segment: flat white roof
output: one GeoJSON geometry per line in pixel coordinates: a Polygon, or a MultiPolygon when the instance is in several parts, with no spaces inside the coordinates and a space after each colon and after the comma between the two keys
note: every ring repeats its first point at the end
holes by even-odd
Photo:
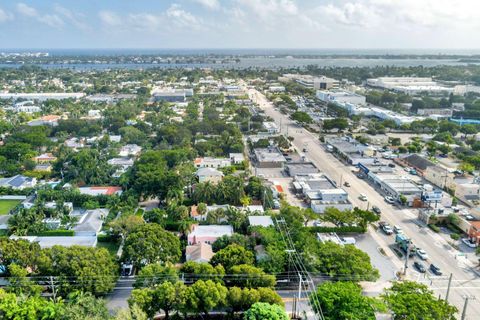
{"type": "Polygon", "coordinates": [[[271,217],[269,216],[249,216],[248,218],[250,226],[260,226],[264,227],[273,226],[273,221],[271,217]]]}
{"type": "Polygon", "coordinates": [[[97,243],[97,236],[53,236],[49,237],[33,236],[12,236],[9,238],[15,240],[19,239],[23,239],[32,242],[38,242],[41,248],[49,248],[57,245],[65,247],[69,247],[75,245],[83,246],[88,247],[95,247],[97,243]]]}
{"type": "Polygon", "coordinates": [[[233,227],[229,225],[198,225],[194,227],[194,230],[188,235],[195,236],[209,236],[220,237],[224,235],[232,235],[233,233],[233,227]]]}

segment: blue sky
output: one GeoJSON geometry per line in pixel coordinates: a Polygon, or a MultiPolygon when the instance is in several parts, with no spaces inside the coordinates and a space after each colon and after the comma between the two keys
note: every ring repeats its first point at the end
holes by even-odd
{"type": "Polygon", "coordinates": [[[480,48],[480,1],[476,0],[173,0],[51,0],[23,1],[1,0],[0,5],[0,48],[454,48],[480,48]]]}

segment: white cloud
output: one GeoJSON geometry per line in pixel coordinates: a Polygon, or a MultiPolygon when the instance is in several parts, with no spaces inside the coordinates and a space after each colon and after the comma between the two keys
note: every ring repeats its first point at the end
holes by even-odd
{"type": "Polygon", "coordinates": [[[14,18],[13,14],[4,10],[1,7],[0,9],[0,23],[7,22],[13,20],[14,18]]]}
{"type": "Polygon", "coordinates": [[[31,7],[26,4],[22,3],[18,3],[16,7],[18,12],[23,15],[29,17],[36,17],[39,15],[37,10],[35,8],[31,7]]]}
{"type": "Polygon", "coordinates": [[[72,12],[72,11],[68,9],[57,4],[57,5],[54,6],[54,11],[59,15],[63,17],[67,20],[73,25],[79,29],[82,30],[87,31],[85,30],[90,30],[90,28],[86,22],[84,20],[85,17],[81,14],[72,12]]]}
{"type": "Polygon", "coordinates": [[[113,12],[109,11],[102,11],[100,12],[99,13],[99,17],[102,23],[108,26],[113,27],[118,26],[122,24],[122,20],[120,16],[117,14],[113,12]]]}
{"type": "Polygon", "coordinates": [[[477,0],[404,0],[400,1],[396,0],[358,0],[354,1],[337,1],[324,5],[318,7],[316,11],[321,13],[326,18],[330,19],[334,22],[344,25],[367,27],[382,26],[391,26],[397,28],[415,29],[422,28],[455,28],[471,26],[480,24],[480,2],[477,0]]]}
{"type": "Polygon", "coordinates": [[[179,5],[175,4],[173,4],[167,9],[166,14],[166,16],[174,23],[178,26],[187,27],[191,27],[195,29],[197,29],[200,27],[201,23],[193,14],[182,9],[179,5]]]}
{"type": "Polygon", "coordinates": [[[56,14],[43,14],[39,13],[37,9],[34,8],[23,3],[17,3],[17,11],[22,15],[31,18],[35,18],[39,22],[54,28],[62,28],[65,24],[62,18],[56,14]]]}
{"type": "Polygon", "coordinates": [[[220,7],[220,2],[217,0],[192,0],[197,3],[198,3],[204,7],[211,10],[218,10],[220,7]]]}

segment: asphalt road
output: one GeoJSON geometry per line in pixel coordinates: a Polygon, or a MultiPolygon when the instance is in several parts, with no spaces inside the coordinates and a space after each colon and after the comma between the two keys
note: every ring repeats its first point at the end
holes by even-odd
{"type": "MultiPolygon", "coordinates": [[[[348,166],[341,162],[330,153],[326,151],[317,136],[298,126],[294,122],[274,108],[264,95],[254,89],[248,89],[249,95],[267,115],[272,118],[283,133],[294,138],[292,143],[297,150],[307,149],[306,157],[315,164],[320,170],[339,183],[347,180],[352,186],[346,189],[354,206],[365,209],[369,206],[375,205],[382,210],[382,219],[392,225],[397,225],[401,226],[405,234],[413,240],[414,244],[428,252],[430,259],[424,264],[428,266],[432,262],[440,267],[444,275],[453,274],[454,284],[451,289],[449,301],[462,311],[465,296],[475,296],[478,300],[470,300],[466,319],[478,319],[480,312],[480,283],[474,280],[479,279],[476,273],[462,262],[462,258],[457,257],[458,252],[449,246],[444,239],[427,228],[419,226],[414,211],[410,209],[398,208],[386,203],[381,195],[367,182],[357,177],[351,171],[352,167],[348,166]],[[358,200],[360,193],[364,194],[368,197],[368,202],[358,200]]],[[[412,266],[414,259],[410,259],[407,273],[408,279],[421,280],[428,284],[432,283],[431,287],[437,295],[446,296],[446,278],[436,279],[428,273],[426,278],[415,271],[412,266]]],[[[370,229],[370,234],[380,247],[384,248],[396,269],[391,271],[394,272],[403,270],[403,261],[396,257],[389,247],[395,241],[393,236],[389,237],[370,229]]]]}

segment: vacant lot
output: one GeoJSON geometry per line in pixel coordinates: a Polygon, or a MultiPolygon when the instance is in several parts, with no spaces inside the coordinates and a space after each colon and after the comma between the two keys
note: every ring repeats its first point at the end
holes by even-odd
{"type": "Polygon", "coordinates": [[[18,205],[21,201],[19,200],[0,200],[0,215],[4,215],[9,213],[9,211],[18,205]]]}

